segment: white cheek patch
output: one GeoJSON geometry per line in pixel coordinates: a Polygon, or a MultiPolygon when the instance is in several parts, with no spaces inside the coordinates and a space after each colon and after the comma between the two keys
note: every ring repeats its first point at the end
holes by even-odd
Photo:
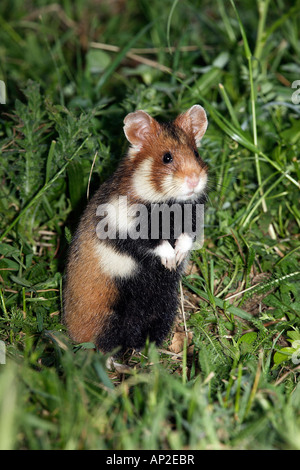
{"type": "Polygon", "coordinates": [[[162,200],[163,194],[156,190],[151,183],[151,179],[153,175],[152,164],[151,159],[147,159],[141,163],[137,169],[134,173],[133,178],[133,188],[136,194],[140,199],[150,203],[158,202],[162,200]]]}
{"type": "Polygon", "coordinates": [[[104,243],[98,242],[95,249],[96,253],[99,258],[99,262],[102,270],[106,274],[112,277],[118,277],[127,278],[133,276],[136,272],[138,268],[137,262],[130,256],[126,254],[121,253],[117,251],[113,248],[104,243]]]}
{"type": "Polygon", "coordinates": [[[180,191],[180,187],[178,187],[178,184],[174,178],[172,174],[171,174],[164,176],[164,177],[161,183],[165,194],[165,200],[172,199],[177,199],[178,195],[180,191]]]}
{"type": "Polygon", "coordinates": [[[162,191],[156,190],[151,181],[153,174],[152,161],[151,159],[147,159],[140,164],[133,176],[133,188],[136,195],[140,200],[149,202],[147,203],[163,202],[172,199],[179,201],[194,200],[204,191],[207,183],[207,174],[202,170],[199,182],[192,195],[190,195],[191,191],[186,182],[181,179],[176,178],[176,174],[170,174],[162,176],[160,183],[162,187],[162,191]]]}

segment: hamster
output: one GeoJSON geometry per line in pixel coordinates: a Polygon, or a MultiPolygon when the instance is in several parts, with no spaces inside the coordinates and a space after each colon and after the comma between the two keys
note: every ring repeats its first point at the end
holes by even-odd
{"type": "Polygon", "coordinates": [[[197,148],[207,128],[207,117],[203,108],[197,103],[170,123],[160,123],[142,110],[128,114],[124,120],[124,133],[130,145],[128,152],[112,176],[97,190],[85,209],[69,248],[63,296],[64,309],[63,319],[71,339],[76,343],[93,342],[98,350],[107,353],[117,350],[119,355],[129,350],[142,350],[147,339],[159,346],[170,331],[178,310],[178,287],[195,235],[180,229],[180,233],[175,235],[176,228],[180,225],[171,214],[170,230],[166,237],[163,229],[164,213],[160,217],[158,227],[154,226],[153,209],[162,207],[169,208],[175,203],[177,208],[182,209],[189,203],[192,207],[193,228],[195,224],[195,208],[205,201],[208,176],[208,168],[199,155],[197,148]],[[143,211],[144,219],[136,217],[143,211]]]}

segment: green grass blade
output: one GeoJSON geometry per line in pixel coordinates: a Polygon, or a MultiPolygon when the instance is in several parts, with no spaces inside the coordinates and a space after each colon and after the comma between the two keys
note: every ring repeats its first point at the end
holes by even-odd
{"type": "MultiPolygon", "coordinates": [[[[214,301],[216,306],[231,313],[232,314],[241,318],[245,320],[252,321],[252,316],[247,312],[237,307],[230,305],[226,304],[226,301],[224,301],[214,296],[214,301]]],[[[208,302],[210,300],[208,294],[204,291],[194,286],[187,280],[185,280],[184,283],[186,286],[201,297],[205,298],[208,302]]]]}
{"type": "Polygon", "coordinates": [[[148,30],[152,27],[153,23],[150,23],[143,27],[138,34],[131,39],[128,43],[117,55],[114,60],[107,68],[104,72],[97,84],[96,87],[96,91],[99,92],[104,85],[108,80],[119,65],[125,56],[138,40],[145,35],[148,30]]]}
{"type": "MultiPolygon", "coordinates": [[[[253,72],[252,61],[252,54],[248,43],[247,36],[234,2],[233,0],[230,0],[236,14],[240,29],[243,40],[245,55],[248,61],[249,76],[250,86],[250,94],[252,117],[252,122],[253,142],[255,147],[257,147],[258,143],[257,129],[256,116],[256,92],[254,86],[253,72]]],[[[267,208],[264,196],[263,194],[261,173],[259,160],[257,151],[255,154],[255,164],[258,184],[260,188],[262,206],[265,213],[267,208]]]]}
{"type": "Polygon", "coordinates": [[[172,53],[171,49],[170,38],[170,30],[172,17],[176,7],[179,1],[180,0],[174,0],[174,1],[171,8],[170,12],[168,16],[167,27],[167,40],[170,53],[170,54],[172,53]]]}
{"type": "Polygon", "coordinates": [[[51,168],[54,154],[56,142],[54,139],[51,143],[47,158],[46,165],[46,169],[45,184],[47,184],[50,178],[51,168]]]}

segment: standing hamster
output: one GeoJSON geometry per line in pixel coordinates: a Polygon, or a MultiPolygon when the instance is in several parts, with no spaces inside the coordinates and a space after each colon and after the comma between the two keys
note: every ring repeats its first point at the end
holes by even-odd
{"type": "Polygon", "coordinates": [[[121,354],[129,349],[140,350],[148,338],[159,346],[169,332],[175,318],[178,306],[178,286],[187,258],[195,237],[196,208],[204,202],[208,175],[207,165],[200,158],[197,148],[207,128],[207,116],[201,105],[195,105],[170,123],[159,123],[142,109],[129,114],[124,118],[124,133],[130,144],[129,151],[115,172],[96,192],[83,213],[69,250],[64,291],[64,320],[71,338],[75,342],[93,342],[99,350],[105,353],[118,349],[121,354]],[[192,230],[185,230],[183,222],[184,207],[191,206],[192,230]],[[164,227],[167,215],[170,220],[164,227]]]}

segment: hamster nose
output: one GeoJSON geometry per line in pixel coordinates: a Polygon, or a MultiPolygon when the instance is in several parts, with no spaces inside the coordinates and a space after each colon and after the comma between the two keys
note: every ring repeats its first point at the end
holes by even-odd
{"type": "Polygon", "coordinates": [[[200,180],[199,176],[196,175],[196,174],[192,174],[194,175],[188,176],[186,178],[186,182],[189,188],[191,189],[195,188],[198,184],[200,180]]]}

